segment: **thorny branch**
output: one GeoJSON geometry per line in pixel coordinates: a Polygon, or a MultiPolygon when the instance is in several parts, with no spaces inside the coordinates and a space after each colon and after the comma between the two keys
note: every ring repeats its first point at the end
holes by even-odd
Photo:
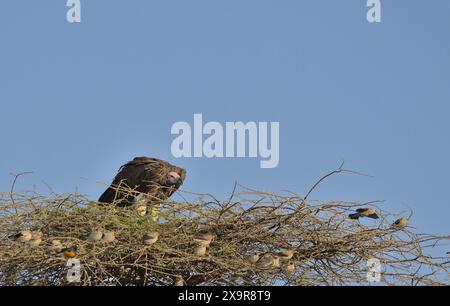
{"type": "Polygon", "coordinates": [[[167,201],[161,204],[158,220],[151,213],[142,217],[134,207],[101,206],[80,195],[60,195],[16,194],[13,201],[8,193],[0,194],[0,285],[67,285],[67,259],[59,253],[52,252],[51,246],[54,240],[60,241],[64,247],[77,246],[76,257],[82,264],[80,285],[172,285],[178,275],[186,285],[326,285],[367,284],[367,261],[371,258],[378,258],[384,267],[380,283],[390,285],[449,285],[449,254],[430,256],[440,251],[438,247],[449,241],[449,237],[414,233],[411,227],[396,229],[391,226],[395,216],[381,209],[383,203],[375,201],[367,203],[335,201],[311,205],[305,197],[294,194],[279,194],[254,191],[236,184],[230,197],[223,201],[207,194],[183,193],[183,202],[167,201]],[[363,206],[374,208],[381,217],[377,220],[350,220],[348,214],[363,206]],[[34,246],[12,238],[20,230],[42,231],[42,242],[34,246]],[[262,264],[263,258],[277,255],[282,249],[295,251],[291,259],[266,266],[262,264]],[[88,238],[94,228],[115,233],[114,241],[92,241],[88,238]],[[214,237],[203,254],[198,254],[198,235],[205,232],[211,233],[214,237]],[[159,232],[158,240],[150,245],[144,243],[148,234],[159,232]],[[256,264],[249,261],[249,255],[257,255],[260,259],[256,264]]]}

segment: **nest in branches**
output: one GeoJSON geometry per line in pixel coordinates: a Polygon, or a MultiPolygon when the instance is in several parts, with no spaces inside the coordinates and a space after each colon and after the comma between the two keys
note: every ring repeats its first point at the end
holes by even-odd
{"type": "Polygon", "coordinates": [[[152,212],[143,216],[133,207],[122,208],[114,205],[102,206],[79,195],[51,195],[4,193],[0,195],[0,285],[174,285],[313,285],[368,284],[368,262],[379,262],[381,270],[379,281],[383,284],[404,285],[440,285],[448,283],[449,256],[433,257],[427,254],[427,249],[432,248],[448,238],[414,233],[407,227],[401,230],[390,227],[395,217],[382,210],[379,203],[330,202],[312,204],[296,194],[275,194],[259,192],[240,187],[228,199],[221,201],[210,195],[184,193],[184,201],[166,201],[160,205],[157,219],[152,212]],[[362,207],[375,207],[380,218],[376,220],[351,220],[347,215],[362,207]],[[34,245],[20,240],[16,234],[28,230],[42,232],[42,241],[34,245]],[[93,229],[115,234],[111,241],[89,239],[93,229]],[[75,258],[79,263],[79,279],[74,281],[67,277],[71,267],[67,262],[75,258]],[[212,241],[202,244],[197,235],[207,232],[213,235],[212,241]],[[69,260],[60,249],[77,246],[69,260]],[[159,232],[156,243],[146,243],[149,233],[159,232]],[[294,250],[292,258],[277,257],[282,250],[294,250]],[[51,248],[55,240],[61,243],[59,251],[51,248]],[[206,254],[197,251],[203,244],[206,254]],[[256,264],[250,260],[259,258],[256,264]]]}

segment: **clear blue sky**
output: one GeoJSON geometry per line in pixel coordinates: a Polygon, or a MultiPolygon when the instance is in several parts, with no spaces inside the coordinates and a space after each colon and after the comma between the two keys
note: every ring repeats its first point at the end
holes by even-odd
{"type": "Polygon", "coordinates": [[[133,0],[82,0],[82,23],[70,25],[65,19],[67,1],[2,0],[0,6],[0,91],[1,117],[0,190],[9,191],[12,179],[10,172],[33,171],[32,175],[21,178],[18,190],[31,189],[34,183],[40,191],[46,192],[45,181],[59,192],[73,192],[76,188],[96,200],[104,187],[95,181],[110,182],[120,165],[135,156],[145,155],[158,157],[180,165],[189,171],[184,189],[196,192],[210,192],[220,197],[231,191],[235,180],[246,186],[269,191],[289,190],[303,194],[320,176],[333,169],[345,158],[348,168],[370,174],[375,178],[344,175],[336,176],[325,182],[311,197],[320,200],[386,200],[385,207],[396,213],[412,208],[416,212],[410,224],[421,231],[449,234],[450,200],[450,0],[418,1],[383,1],[382,24],[367,23],[365,0],[329,1],[202,0],[165,1],[133,0]],[[170,127],[177,120],[192,122],[194,113],[202,113],[205,121],[280,121],[280,165],[274,169],[259,169],[259,159],[174,159],[170,152],[171,140],[170,127]]]}

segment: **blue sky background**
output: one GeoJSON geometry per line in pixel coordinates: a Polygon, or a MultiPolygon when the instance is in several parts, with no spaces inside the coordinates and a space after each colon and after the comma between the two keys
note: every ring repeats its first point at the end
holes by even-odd
{"type": "Polygon", "coordinates": [[[421,231],[449,234],[450,196],[450,17],[450,0],[419,1],[383,1],[382,24],[369,24],[366,20],[366,0],[335,1],[197,0],[182,1],[116,0],[82,0],[82,24],[66,23],[66,1],[2,0],[0,7],[0,93],[1,116],[0,190],[8,192],[12,181],[11,172],[34,171],[32,175],[22,177],[17,186],[19,190],[31,189],[34,183],[41,192],[47,192],[43,180],[59,192],[78,191],[96,199],[105,188],[96,181],[109,183],[120,165],[135,156],[146,155],[164,159],[188,169],[188,176],[183,189],[198,192],[210,192],[221,198],[230,192],[235,181],[252,188],[269,191],[289,190],[302,194],[322,175],[334,169],[345,159],[347,168],[371,174],[373,178],[348,175],[335,176],[324,183],[311,197],[320,200],[385,200],[385,208],[394,212],[415,211],[411,225],[421,231]],[[194,113],[202,113],[205,121],[280,121],[280,165],[274,169],[259,169],[259,159],[175,159],[170,154],[171,126],[176,120],[192,122],[194,113]]]}

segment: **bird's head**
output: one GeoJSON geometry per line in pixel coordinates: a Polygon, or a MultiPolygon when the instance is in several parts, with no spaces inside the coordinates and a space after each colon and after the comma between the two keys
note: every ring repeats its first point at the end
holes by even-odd
{"type": "Polygon", "coordinates": [[[167,186],[168,187],[172,187],[179,188],[182,184],[184,180],[186,175],[186,171],[183,169],[176,167],[177,168],[172,168],[165,176],[163,180],[163,185],[167,186]]]}

